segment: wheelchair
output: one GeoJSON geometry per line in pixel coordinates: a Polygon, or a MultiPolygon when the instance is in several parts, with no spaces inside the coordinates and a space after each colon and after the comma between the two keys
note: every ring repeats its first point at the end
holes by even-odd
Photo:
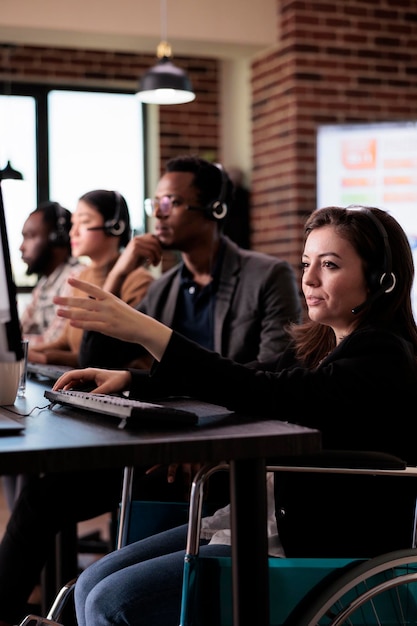
{"type": "MultiPolygon", "coordinates": [[[[417,467],[408,467],[399,459],[386,454],[372,453],[330,451],[303,458],[286,459],[283,465],[268,460],[267,470],[275,473],[275,500],[278,505],[277,525],[287,558],[269,558],[270,626],[311,626],[390,625],[417,624],[417,564],[416,535],[417,467]],[[293,468],[288,463],[298,463],[293,468]],[[378,529],[378,521],[384,528],[378,529]]],[[[205,468],[196,476],[192,487],[189,528],[184,567],[183,597],[180,626],[233,626],[231,558],[199,557],[199,533],[204,483],[212,473],[228,467],[224,465],[205,468]]]]}
{"type": "MultiPolygon", "coordinates": [[[[416,533],[417,467],[410,467],[396,457],[380,453],[330,451],[303,458],[267,460],[266,471],[274,472],[277,509],[277,525],[286,553],[286,558],[269,557],[270,626],[336,626],[367,625],[378,626],[417,625],[417,562],[416,533]]],[[[231,558],[203,557],[199,555],[199,535],[203,510],[205,484],[214,473],[229,470],[228,463],[202,467],[193,481],[188,516],[189,524],[184,569],[180,626],[233,626],[231,558]]],[[[73,579],[59,592],[46,618],[29,614],[18,626],[62,626],[60,619],[76,585],[73,579]]],[[[133,468],[126,468],[120,518],[117,549],[129,542],[126,529],[132,511],[131,488],[133,468]]]]}

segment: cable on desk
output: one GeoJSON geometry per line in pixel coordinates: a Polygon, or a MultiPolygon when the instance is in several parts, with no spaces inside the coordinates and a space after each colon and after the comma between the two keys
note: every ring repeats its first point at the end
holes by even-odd
{"type": "Polygon", "coordinates": [[[0,405],[0,408],[10,412],[19,417],[26,417],[30,416],[33,412],[34,410],[39,409],[37,410],[51,409],[53,405],[53,403],[48,403],[47,405],[43,406],[36,406],[31,409],[30,412],[26,413],[21,413],[12,409],[5,405],[0,405]]]}

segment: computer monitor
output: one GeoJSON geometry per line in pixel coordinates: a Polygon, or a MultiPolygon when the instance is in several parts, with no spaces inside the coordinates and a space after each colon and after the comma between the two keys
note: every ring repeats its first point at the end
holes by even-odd
{"type": "Polygon", "coordinates": [[[5,363],[19,361],[23,358],[21,329],[18,314],[17,306],[16,287],[13,279],[12,272],[4,208],[3,197],[0,179],[0,243],[1,247],[0,254],[0,363],[5,363]]]}

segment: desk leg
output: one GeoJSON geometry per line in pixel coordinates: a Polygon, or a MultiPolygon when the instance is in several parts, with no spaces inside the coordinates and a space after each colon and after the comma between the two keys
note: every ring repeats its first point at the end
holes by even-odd
{"type": "Polygon", "coordinates": [[[230,461],[231,519],[232,545],[233,599],[233,626],[269,626],[269,587],[268,564],[268,549],[266,523],[267,515],[266,488],[266,468],[264,459],[230,461]]]}

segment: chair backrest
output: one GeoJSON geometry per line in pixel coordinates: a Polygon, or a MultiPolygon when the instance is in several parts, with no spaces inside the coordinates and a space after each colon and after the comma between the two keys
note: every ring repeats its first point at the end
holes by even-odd
{"type": "Polygon", "coordinates": [[[175,526],[187,523],[189,514],[189,504],[186,502],[169,502],[136,500],[132,500],[128,517],[127,526],[122,545],[127,545],[139,540],[166,530],[175,526]]]}
{"type": "MultiPolygon", "coordinates": [[[[119,548],[149,536],[188,522],[189,516],[189,502],[183,501],[179,502],[135,499],[132,496],[134,476],[134,467],[126,467],[124,471],[123,490],[119,514],[116,544],[119,548]]],[[[201,511],[202,515],[209,515],[225,504],[222,500],[218,505],[215,500],[205,501],[201,500],[201,511]]],[[[219,495],[218,490],[215,495],[219,495]]],[[[225,497],[222,492],[221,497],[225,497]]]]}

